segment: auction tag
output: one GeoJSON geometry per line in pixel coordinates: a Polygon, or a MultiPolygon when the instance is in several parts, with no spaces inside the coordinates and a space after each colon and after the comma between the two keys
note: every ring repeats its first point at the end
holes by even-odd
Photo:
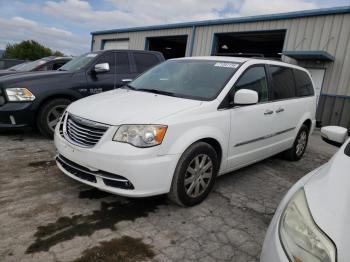
{"type": "Polygon", "coordinates": [[[218,62],[213,66],[218,67],[232,68],[236,68],[240,65],[239,64],[233,63],[226,63],[222,62],[218,62]]]}

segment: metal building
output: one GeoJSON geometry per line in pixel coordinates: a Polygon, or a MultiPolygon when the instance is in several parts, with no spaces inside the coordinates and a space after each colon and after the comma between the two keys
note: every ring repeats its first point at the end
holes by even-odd
{"type": "Polygon", "coordinates": [[[286,62],[297,64],[310,70],[319,96],[317,115],[317,120],[324,125],[334,124],[350,128],[350,6],[267,15],[182,23],[141,27],[118,29],[92,32],[91,50],[95,51],[103,49],[132,49],[161,51],[166,58],[189,56],[216,55],[247,56],[261,56],[281,59],[286,62]]]}

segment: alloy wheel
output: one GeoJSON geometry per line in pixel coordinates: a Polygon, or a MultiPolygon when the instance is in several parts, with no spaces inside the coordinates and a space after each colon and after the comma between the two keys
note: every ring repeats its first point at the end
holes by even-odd
{"type": "Polygon", "coordinates": [[[53,133],[55,129],[55,128],[59,121],[63,113],[67,106],[68,105],[58,105],[56,106],[51,108],[48,113],[47,116],[47,122],[48,126],[53,133]]]}
{"type": "Polygon", "coordinates": [[[304,151],[306,146],[307,138],[307,133],[306,131],[302,131],[299,136],[297,140],[296,151],[296,153],[299,157],[304,151]]]}
{"type": "Polygon", "coordinates": [[[208,155],[204,154],[200,154],[195,157],[190,163],[186,171],[184,185],[186,194],[192,198],[196,198],[204,193],[208,187],[211,181],[213,174],[213,164],[211,159],[208,155]]]}

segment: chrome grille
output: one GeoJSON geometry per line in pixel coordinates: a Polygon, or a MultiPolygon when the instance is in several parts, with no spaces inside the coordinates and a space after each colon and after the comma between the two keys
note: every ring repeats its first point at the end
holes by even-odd
{"type": "Polygon", "coordinates": [[[108,128],[109,126],[104,124],[78,117],[71,114],[67,113],[64,120],[63,133],[65,138],[70,142],[76,145],[83,147],[92,147],[97,144],[108,128]]]}

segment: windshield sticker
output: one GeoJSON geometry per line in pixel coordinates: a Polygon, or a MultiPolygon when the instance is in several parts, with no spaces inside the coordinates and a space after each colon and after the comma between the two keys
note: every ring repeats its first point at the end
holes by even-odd
{"type": "Polygon", "coordinates": [[[218,62],[213,66],[218,67],[232,68],[236,68],[240,65],[239,64],[231,63],[226,63],[218,62]]]}
{"type": "Polygon", "coordinates": [[[94,57],[98,55],[96,54],[91,53],[93,54],[89,54],[85,57],[94,57]]]}

